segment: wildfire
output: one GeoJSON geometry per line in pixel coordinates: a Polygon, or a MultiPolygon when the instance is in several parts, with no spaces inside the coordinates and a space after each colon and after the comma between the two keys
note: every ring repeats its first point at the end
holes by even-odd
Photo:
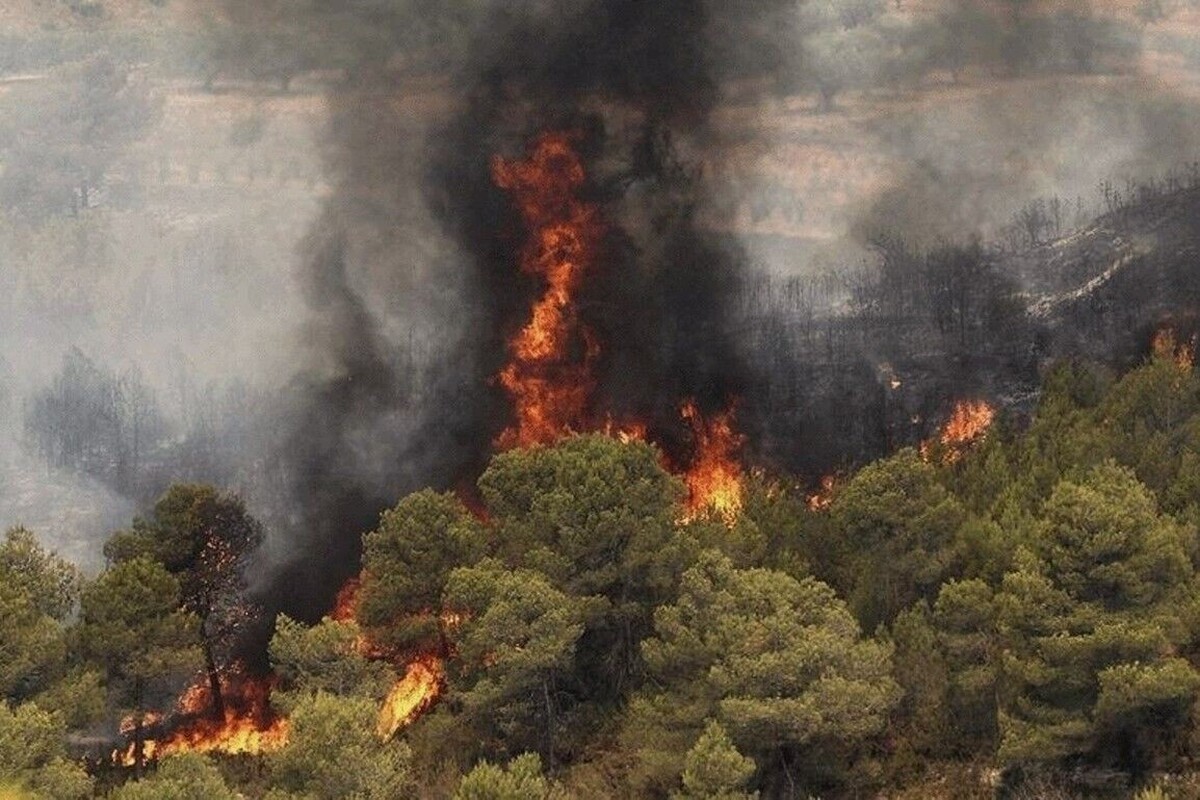
{"type": "Polygon", "coordinates": [[[594,260],[602,230],[596,206],[575,196],[586,180],[586,172],[569,133],[553,132],[540,135],[531,145],[527,159],[510,161],[496,156],[492,163],[493,180],[513,196],[529,234],[521,255],[521,270],[544,280],[545,290],[532,307],[529,321],[509,342],[510,360],[497,377],[513,401],[516,423],[501,434],[497,444],[505,449],[553,442],[585,422],[588,401],[594,384],[590,366],[599,353],[599,343],[579,321],[573,305],[575,293],[594,260]]]}
{"type": "Polygon", "coordinates": [[[393,686],[384,701],[377,723],[377,732],[381,738],[389,739],[401,729],[414,721],[435,702],[440,695],[444,676],[444,662],[437,656],[425,655],[408,664],[405,676],[393,686]]]}
{"type": "MultiPolygon", "coordinates": [[[[401,655],[378,645],[365,635],[360,635],[353,646],[364,657],[375,660],[386,660],[404,666],[405,674],[392,687],[383,703],[377,723],[377,734],[386,739],[391,738],[401,729],[412,723],[424,712],[429,709],[441,694],[445,672],[443,659],[437,654],[425,653],[406,663],[401,655]]],[[[349,579],[338,592],[330,618],[339,621],[351,621],[355,620],[363,579],[360,575],[349,579]]],[[[439,618],[444,630],[454,630],[463,620],[462,615],[452,612],[443,612],[439,618]]]]}
{"type": "MultiPolygon", "coordinates": [[[[995,409],[985,401],[960,401],[955,407],[950,418],[941,428],[937,441],[942,459],[947,464],[956,462],[968,447],[985,436],[995,419],[995,409]]],[[[923,458],[929,461],[933,456],[931,442],[926,442],[921,445],[920,451],[923,458]]]]}
{"type": "Polygon", "coordinates": [[[338,592],[335,599],[334,607],[328,615],[331,619],[341,622],[353,621],[357,616],[358,598],[362,583],[361,576],[356,576],[349,579],[338,592]]]}
{"type": "Polygon", "coordinates": [[[1187,372],[1193,368],[1195,359],[1195,342],[1179,342],[1174,330],[1170,327],[1159,330],[1152,341],[1152,350],[1155,358],[1173,360],[1180,370],[1187,372]]]}
{"type": "MultiPolygon", "coordinates": [[[[207,676],[201,676],[179,697],[175,719],[183,720],[163,735],[159,733],[163,723],[162,715],[155,713],[141,714],[142,730],[154,733],[143,740],[142,761],[182,752],[217,752],[227,754],[258,754],[279,749],[287,744],[289,731],[288,721],[274,713],[269,703],[273,680],[248,677],[239,666],[222,675],[221,696],[224,713],[217,716],[207,676]]],[[[137,743],[134,739],[122,750],[113,752],[113,762],[125,766],[137,766],[137,743]]],[[[137,717],[131,716],[122,721],[120,732],[127,737],[136,737],[137,717]]]]}
{"type": "Polygon", "coordinates": [[[688,400],[681,406],[681,416],[691,426],[695,443],[695,455],[690,466],[683,477],[689,492],[685,519],[692,519],[710,512],[718,515],[728,524],[732,524],[740,512],[743,502],[743,471],[735,455],[744,439],[734,428],[732,408],[705,420],[693,401],[688,400]]]}
{"type": "Polygon", "coordinates": [[[834,492],[837,486],[837,478],[833,475],[827,475],[821,478],[819,491],[807,497],[807,505],[810,510],[815,511],[822,511],[828,509],[832,504],[834,492]]]}
{"type": "Polygon", "coordinates": [[[986,433],[994,421],[995,411],[988,403],[981,401],[964,401],[957,404],[949,420],[941,430],[940,441],[943,445],[952,446],[967,444],[980,438],[986,433]]]}
{"type": "MultiPolygon", "coordinates": [[[[585,167],[573,144],[574,134],[548,131],[534,139],[524,160],[492,159],[492,180],[513,197],[529,234],[520,258],[522,271],[541,278],[546,287],[531,309],[529,321],[508,343],[510,359],[497,378],[512,400],[515,420],[496,441],[502,449],[552,443],[573,432],[595,429],[626,442],[647,440],[648,428],[641,422],[616,421],[588,413],[595,382],[591,368],[601,349],[597,338],[579,321],[574,305],[576,292],[595,263],[603,228],[596,206],[577,197],[587,178],[585,167]]],[[[696,453],[683,479],[689,488],[688,519],[712,511],[731,523],[742,507],[742,471],[735,455],[743,440],[733,429],[731,409],[706,421],[691,400],[680,411],[693,432],[696,453]]]]}

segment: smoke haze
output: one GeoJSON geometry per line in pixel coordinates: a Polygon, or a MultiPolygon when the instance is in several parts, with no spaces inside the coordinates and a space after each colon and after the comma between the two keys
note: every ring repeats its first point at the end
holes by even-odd
{"type": "MultiPolygon", "coordinates": [[[[96,565],[101,541],[173,480],[212,480],[244,493],[272,531],[255,574],[264,604],[304,617],[321,612],[342,580],[357,571],[358,538],[399,495],[423,486],[461,487],[482,467],[510,409],[493,379],[539,287],[518,272],[521,220],[488,169],[492,156],[521,157],[533,135],[550,128],[574,131],[591,176],[585,190],[607,224],[600,259],[580,298],[580,315],[602,342],[596,410],[652,420],[667,450],[688,446],[677,403],[692,396],[709,412],[738,399],[752,443],[771,464],[818,469],[862,458],[850,434],[881,447],[897,443],[892,432],[853,432],[822,422],[848,412],[826,403],[777,412],[801,377],[783,362],[810,358],[761,334],[770,309],[742,304],[758,277],[827,286],[808,303],[814,320],[835,319],[849,300],[848,275],[876,266],[884,233],[915,245],[1010,237],[1015,217],[1032,199],[1058,197],[1080,222],[1105,210],[1100,184],[1163,174],[1197,159],[1200,17],[1183,3],[1162,19],[1139,19],[1130,4],[825,0],[718,3],[705,0],[313,4],[198,1],[129,3],[15,4],[0,18],[8,61],[0,65],[0,270],[0,418],[4,432],[0,524],[26,523],[77,560],[96,565]],[[109,397],[85,418],[66,415],[83,398],[109,397]]],[[[876,350],[841,355],[829,344],[821,358],[847,366],[835,379],[813,373],[802,380],[885,383],[876,350]]]]}

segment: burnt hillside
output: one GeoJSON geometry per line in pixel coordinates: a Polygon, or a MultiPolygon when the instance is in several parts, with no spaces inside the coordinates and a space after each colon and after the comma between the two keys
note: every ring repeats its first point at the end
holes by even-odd
{"type": "Polygon", "coordinates": [[[1155,330],[1171,325],[1184,340],[1196,334],[1200,279],[1195,267],[1200,240],[1200,188],[1190,179],[1128,187],[1109,196],[1110,210],[1079,229],[1014,253],[983,244],[947,245],[920,252],[899,239],[882,236],[872,242],[879,263],[812,281],[765,279],[745,284],[737,323],[757,368],[741,412],[761,461],[809,476],[850,467],[930,436],[960,398],[985,398],[1022,418],[1033,406],[1042,369],[1057,360],[1082,358],[1122,370],[1143,359],[1155,330]]]}

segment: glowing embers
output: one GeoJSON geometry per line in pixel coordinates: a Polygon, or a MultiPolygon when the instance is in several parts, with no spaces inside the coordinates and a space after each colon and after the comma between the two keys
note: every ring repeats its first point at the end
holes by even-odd
{"type": "Polygon", "coordinates": [[[590,368],[600,351],[598,342],[579,321],[574,304],[575,294],[588,270],[592,267],[602,233],[597,207],[576,197],[586,180],[585,169],[568,133],[554,132],[541,134],[530,146],[527,159],[510,161],[496,156],[491,164],[494,183],[511,194],[529,233],[520,258],[522,271],[540,278],[546,284],[543,293],[533,304],[529,320],[508,343],[510,359],[497,378],[513,402],[515,423],[501,434],[497,444],[504,449],[552,442],[585,425],[588,402],[595,382],[590,368]]]}
{"type": "Polygon", "coordinates": [[[736,454],[745,439],[734,429],[732,408],[705,419],[693,401],[688,400],[682,405],[680,414],[693,430],[694,454],[691,464],[683,476],[688,492],[685,521],[709,513],[715,513],[728,524],[735,522],[743,506],[743,470],[736,454]]]}
{"type": "Polygon", "coordinates": [[[444,662],[436,655],[424,655],[408,664],[404,677],[393,686],[384,701],[377,724],[377,732],[381,738],[390,739],[400,730],[415,721],[422,713],[430,708],[440,695],[444,679],[444,662]]]}
{"type": "Polygon", "coordinates": [[[809,494],[806,499],[806,504],[810,510],[816,512],[828,510],[832,505],[835,493],[838,487],[838,478],[834,475],[826,475],[821,478],[819,491],[809,494]]]}
{"type": "Polygon", "coordinates": [[[936,459],[946,464],[956,463],[966,450],[985,436],[995,420],[995,409],[985,401],[960,401],[956,405],[949,419],[940,430],[936,440],[922,443],[920,450],[921,455],[926,461],[936,459]]]}
{"type": "Polygon", "coordinates": [[[337,593],[334,605],[328,616],[335,621],[344,622],[352,621],[356,618],[362,581],[361,576],[354,576],[347,581],[337,593]]]}
{"type": "MultiPolygon", "coordinates": [[[[179,698],[172,726],[164,732],[162,715],[154,713],[142,714],[142,762],[179,752],[214,752],[228,754],[259,754],[279,749],[288,744],[288,721],[274,712],[269,702],[274,679],[248,676],[239,665],[220,675],[221,704],[215,703],[207,676],[200,676],[179,698]]],[[[113,762],[125,766],[136,766],[138,762],[137,745],[137,718],[130,716],[121,721],[121,734],[132,739],[126,747],[113,753],[113,762]]]]}
{"type": "Polygon", "coordinates": [[[1152,354],[1155,359],[1164,360],[1172,360],[1183,372],[1190,372],[1194,365],[1195,357],[1195,342],[1179,342],[1175,331],[1168,327],[1160,330],[1156,333],[1152,343],[1152,354]]]}

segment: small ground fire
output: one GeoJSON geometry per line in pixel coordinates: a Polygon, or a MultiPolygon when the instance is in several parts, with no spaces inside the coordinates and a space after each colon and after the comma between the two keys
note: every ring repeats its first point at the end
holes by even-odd
{"type": "Polygon", "coordinates": [[[259,754],[279,749],[288,742],[289,726],[287,719],[277,714],[270,705],[270,696],[275,679],[252,677],[238,664],[221,674],[221,685],[223,714],[217,714],[207,675],[200,675],[180,696],[174,714],[168,719],[157,713],[142,714],[142,752],[138,753],[137,717],[131,716],[122,721],[121,734],[132,740],[126,747],[113,753],[113,762],[130,768],[173,753],[186,752],[237,754],[259,754]]]}

